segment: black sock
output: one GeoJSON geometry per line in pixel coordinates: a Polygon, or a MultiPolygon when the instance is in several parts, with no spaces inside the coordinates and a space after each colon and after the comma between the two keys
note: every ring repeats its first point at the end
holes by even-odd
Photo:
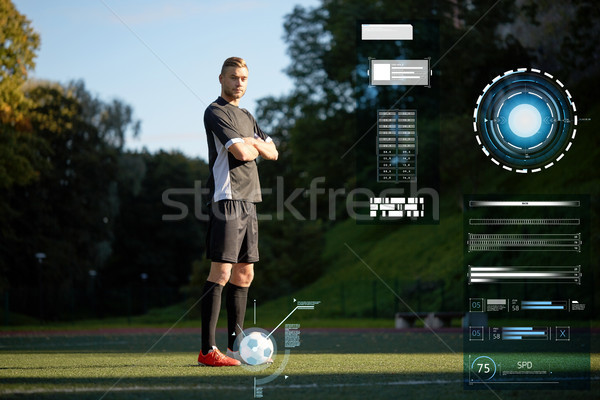
{"type": "Polygon", "coordinates": [[[226,295],[226,302],[228,325],[228,348],[234,351],[238,351],[234,347],[235,339],[242,333],[247,302],[248,291],[249,287],[241,287],[229,283],[226,295]]]}
{"type": "Polygon", "coordinates": [[[221,298],[223,287],[217,283],[208,281],[204,285],[201,304],[202,344],[202,353],[206,355],[216,344],[216,328],[221,306],[221,298]]]}

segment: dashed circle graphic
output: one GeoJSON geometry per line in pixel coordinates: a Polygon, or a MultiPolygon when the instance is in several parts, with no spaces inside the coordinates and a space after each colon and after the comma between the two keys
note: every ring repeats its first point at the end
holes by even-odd
{"type": "Polygon", "coordinates": [[[477,101],[473,116],[474,120],[473,125],[477,142],[484,154],[495,164],[506,170],[518,173],[536,173],[549,168],[562,159],[571,147],[577,131],[577,122],[576,107],[571,95],[562,82],[549,73],[536,69],[519,68],[495,77],[483,90],[477,101]]]}

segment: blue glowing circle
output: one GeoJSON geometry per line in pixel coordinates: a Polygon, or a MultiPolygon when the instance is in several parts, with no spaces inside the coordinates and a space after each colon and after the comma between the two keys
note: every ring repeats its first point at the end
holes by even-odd
{"type": "Polygon", "coordinates": [[[520,104],[512,109],[509,115],[508,121],[510,129],[519,137],[530,137],[536,134],[540,129],[542,122],[542,118],[540,113],[537,108],[529,104],[520,104]]]}
{"type": "Polygon", "coordinates": [[[547,169],[562,159],[571,146],[576,134],[577,119],[575,103],[562,83],[551,75],[535,69],[522,69],[506,71],[502,76],[498,76],[484,88],[482,95],[477,99],[477,106],[474,112],[474,127],[477,142],[483,152],[494,163],[506,170],[521,173],[534,173],[547,169]]]}
{"type": "Polygon", "coordinates": [[[495,361],[491,358],[487,356],[480,356],[475,359],[471,365],[471,370],[474,371],[476,376],[484,379],[479,380],[491,380],[495,376],[496,372],[496,365],[495,361]],[[480,370],[482,369],[477,370],[476,366],[480,366],[480,367],[484,366],[485,364],[488,370],[480,370]],[[476,364],[479,359],[481,364],[476,364]],[[486,364],[486,360],[490,360],[487,362],[486,364]]]}

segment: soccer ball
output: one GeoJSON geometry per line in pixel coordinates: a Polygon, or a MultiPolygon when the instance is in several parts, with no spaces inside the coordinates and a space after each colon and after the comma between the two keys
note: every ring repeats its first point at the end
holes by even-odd
{"type": "Polygon", "coordinates": [[[239,349],[241,358],[249,365],[258,365],[266,363],[273,353],[273,344],[270,338],[265,334],[258,331],[254,331],[243,338],[240,344],[239,349]]]}

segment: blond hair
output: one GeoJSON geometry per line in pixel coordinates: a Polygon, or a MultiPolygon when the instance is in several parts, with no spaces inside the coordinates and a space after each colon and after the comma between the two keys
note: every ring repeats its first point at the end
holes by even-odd
{"type": "Polygon", "coordinates": [[[244,68],[248,69],[248,68],[244,59],[237,57],[228,57],[224,62],[221,71],[222,75],[227,67],[244,68]]]}

